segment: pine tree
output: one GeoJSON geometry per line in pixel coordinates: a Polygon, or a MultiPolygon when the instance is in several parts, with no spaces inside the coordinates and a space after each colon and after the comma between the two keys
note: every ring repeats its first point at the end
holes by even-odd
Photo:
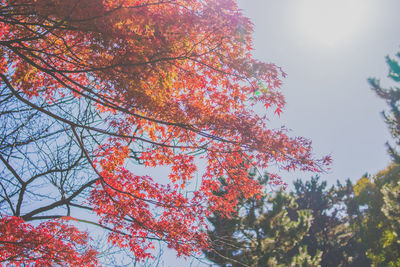
{"type": "MultiPolygon", "coordinates": [[[[382,87],[378,79],[369,79],[372,88],[380,98],[384,99],[389,106],[390,110],[382,113],[396,145],[387,144],[389,152],[393,159],[394,163],[371,179],[361,178],[357,183],[357,188],[356,192],[358,197],[359,205],[364,205],[365,209],[363,215],[363,222],[360,227],[364,234],[362,242],[368,243],[368,256],[372,261],[372,266],[400,266],[400,179],[400,155],[397,147],[400,143],[400,88],[398,85],[400,82],[400,66],[398,60],[392,58],[387,55],[386,59],[389,69],[388,77],[397,85],[386,88],[382,87]]],[[[400,52],[395,56],[400,59],[400,52]]]]}
{"type": "Polygon", "coordinates": [[[373,177],[368,177],[365,176],[358,180],[354,187],[355,199],[360,211],[357,226],[354,230],[360,233],[360,242],[366,246],[367,250],[366,255],[370,259],[372,266],[400,266],[400,204],[400,164],[393,164],[373,177]]]}
{"type": "Polygon", "coordinates": [[[361,245],[357,242],[357,235],[351,227],[350,219],[347,213],[347,205],[349,201],[354,196],[352,183],[348,180],[344,186],[338,181],[337,185],[327,188],[327,181],[320,181],[320,177],[316,176],[305,182],[298,180],[294,182],[295,191],[291,194],[296,197],[296,201],[299,209],[309,209],[313,217],[311,226],[308,232],[299,243],[299,245],[308,247],[309,254],[312,256],[321,251],[322,253],[321,262],[321,266],[365,266],[368,262],[365,257],[365,251],[361,245]]]}
{"type": "MultiPolygon", "coordinates": [[[[213,227],[213,231],[209,231],[209,236],[212,242],[212,249],[205,252],[207,258],[221,266],[319,266],[320,256],[320,252],[314,253],[313,258],[309,255],[305,246],[299,246],[298,243],[308,231],[312,221],[312,217],[309,211],[304,209],[297,209],[297,205],[294,197],[282,191],[278,191],[272,196],[268,193],[264,191],[264,193],[254,198],[246,200],[242,199],[235,212],[231,217],[227,218],[218,213],[214,213],[208,218],[213,227]]],[[[268,175],[258,178],[261,185],[267,185],[268,181],[268,175]]],[[[225,194],[223,186],[216,194],[221,195],[225,194]]],[[[255,176],[254,172],[250,176],[255,176]]]]}
{"type": "MultiPolygon", "coordinates": [[[[372,88],[372,89],[378,96],[386,101],[390,108],[389,112],[382,112],[385,121],[397,146],[400,146],[400,112],[399,108],[400,102],[400,88],[396,86],[387,88],[382,87],[379,79],[371,78],[368,80],[372,88]]],[[[400,66],[397,60],[393,59],[388,56],[385,58],[389,68],[389,72],[388,76],[392,81],[396,83],[400,83],[400,66]]],[[[396,147],[388,143],[387,144],[389,153],[393,159],[396,163],[400,163],[400,155],[396,147]]],[[[398,53],[396,57],[400,58],[400,53],[398,53]]]]}

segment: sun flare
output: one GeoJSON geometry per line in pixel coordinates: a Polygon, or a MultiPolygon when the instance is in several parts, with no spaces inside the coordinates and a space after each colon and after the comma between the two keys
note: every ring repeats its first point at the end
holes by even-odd
{"type": "Polygon", "coordinates": [[[350,42],[366,27],[367,22],[372,10],[372,3],[368,0],[297,0],[295,5],[293,5],[293,23],[302,41],[312,42],[321,45],[335,46],[350,42]]]}

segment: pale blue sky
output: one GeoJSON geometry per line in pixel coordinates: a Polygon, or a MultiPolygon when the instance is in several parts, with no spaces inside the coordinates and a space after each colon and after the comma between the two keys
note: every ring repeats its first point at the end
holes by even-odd
{"type": "MultiPolygon", "coordinates": [[[[293,130],[292,134],[307,137],[313,141],[314,150],[317,155],[331,154],[333,158],[332,170],[327,174],[322,174],[322,178],[331,183],[349,178],[354,181],[367,172],[372,174],[386,167],[390,160],[386,152],[385,142],[391,138],[380,114],[386,107],[384,102],[376,97],[370,89],[366,80],[370,77],[382,78],[386,85],[387,68],[384,57],[400,51],[400,17],[398,13],[400,9],[400,1],[394,0],[240,0],[239,5],[255,25],[254,40],[256,57],[264,61],[276,63],[288,74],[282,89],[287,101],[287,106],[279,119],[272,121],[275,126],[285,125],[293,130]]],[[[169,251],[163,259],[163,266],[190,266],[190,262],[178,261],[169,251]]],[[[301,173],[282,175],[289,184],[296,178],[308,179],[313,174],[301,173]]]]}
{"type": "MultiPolygon", "coordinates": [[[[327,174],[322,174],[323,178],[331,182],[348,178],[355,180],[365,173],[374,173],[386,167],[389,161],[384,143],[391,138],[379,112],[386,108],[384,101],[378,99],[370,89],[366,79],[370,77],[378,77],[386,81],[387,69],[384,58],[386,54],[393,55],[400,50],[400,17],[397,13],[400,9],[400,0],[337,0],[333,1],[323,0],[240,0],[239,5],[253,22],[255,26],[254,40],[256,57],[264,61],[273,62],[282,67],[288,75],[282,88],[287,101],[286,109],[277,124],[283,124],[293,130],[293,134],[311,138],[316,155],[332,154],[333,159],[332,170],[327,174]]],[[[297,174],[287,175],[288,183],[295,177],[307,177],[312,174],[297,174]]]]}

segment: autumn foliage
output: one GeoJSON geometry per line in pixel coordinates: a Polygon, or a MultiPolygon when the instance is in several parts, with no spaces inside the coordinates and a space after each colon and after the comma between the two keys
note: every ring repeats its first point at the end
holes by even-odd
{"type": "Polygon", "coordinates": [[[86,251],[80,249],[85,246],[88,239],[87,234],[79,232],[76,228],[67,225],[59,221],[48,221],[40,224],[36,227],[24,222],[21,218],[13,217],[2,217],[0,227],[1,236],[0,243],[2,244],[0,254],[2,261],[20,263],[22,266],[25,263],[30,263],[41,266],[67,265],[80,266],[95,266],[97,263],[96,258],[97,254],[95,250],[91,249],[86,251]]]}
{"type": "MultiPolygon", "coordinates": [[[[255,60],[252,56],[252,23],[239,11],[234,0],[33,0],[0,0],[0,67],[2,108],[0,121],[9,128],[3,132],[0,147],[2,167],[0,254],[2,261],[11,262],[15,259],[20,263],[61,264],[80,265],[84,262],[96,263],[96,254],[88,244],[86,248],[77,248],[86,242],[86,236],[62,218],[67,216],[81,223],[89,222],[108,231],[110,244],[130,249],[138,260],[151,257],[154,240],[163,240],[180,255],[188,255],[207,246],[207,239],[204,232],[207,207],[227,213],[232,212],[240,197],[251,197],[259,191],[259,184],[247,176],[250,167],[265,169],[272,165],[288,170],[296,169],[318,171],[329,159],[320,161],[312,159],[310,142],[305,139],[289,137],[284,128],[275,130],[268,127],[267,114],[278,114],[282,111],[284,100],[279,90],[283,73],[277,66],[255,60]],[[169,174],[153,178],[136,174],[137,164],[146,167],[168,166],[169,174]],[[198,169],[199,159],[206,164],[198,186],[187,190],[198,169]],[[51,197],[28,188],[39,185],[52,188],[58,195],[51,197]],[[218,177],[225,177],[227,194],[222,198],[212,193],[220,187],[218,177]],[[87,219],[82,218],[83,210],[89,214],[87,219]],[[84,249],[86,254],[78,254],[78,249],[84,249]],[[55,241],[43,244],[44,239],[55,241]]],[[[271,183],[282,184],[279,176],[272,175],[271,183]]]]}

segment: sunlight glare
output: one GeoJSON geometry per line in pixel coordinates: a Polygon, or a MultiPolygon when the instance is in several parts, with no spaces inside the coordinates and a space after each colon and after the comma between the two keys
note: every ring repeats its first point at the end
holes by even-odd
{"type": "Polygon", "coordinates": [[[297,0],[293,10],[294,25],[302,41],[306,41],[314,43],[318,45],[335,46],[350,42],[363,30],[367,23],[368,19],[372,12],[372,4],[370,0],[297,0]]]}

